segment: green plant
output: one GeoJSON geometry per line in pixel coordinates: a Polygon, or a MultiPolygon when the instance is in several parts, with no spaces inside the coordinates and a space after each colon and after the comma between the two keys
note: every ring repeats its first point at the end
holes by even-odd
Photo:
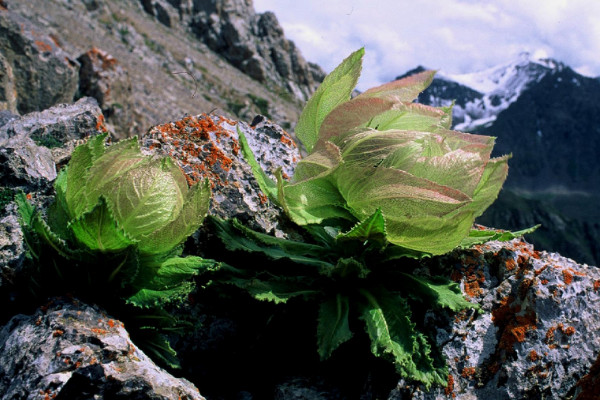
{"type": "Polygon", "coordinates": [[[248,94],[249,99],[250,98],[254,105],[258,107],[260,113],[265,116],[269,118],[271,118],[271,116],[269,112],[269,101],[261,97],[253,95],[254,94],[248,94]]]}
{"type": "Polygon", "coordinates": [[[13,201],[14,197],[14,190],[10,188],[6,188],[2,187],[4,188],[0,188],[0,216],[4,215],[4,210],[7,204],[8,204],[13,201]]]}
{"type": "Polygon", "coordinates": [[[362,323],[371,341],[373,355],[392,361],[400,375],[426,385],[446,383],[447,369],[439,351],[433,351],[432,339],[412,315],[423,315],[427,310],[444,308],[454,311],[477,307],[463,298],[458,285],[445,278],[415,274],[416,262],[407,260],[442,254],[459,247],[467,247],[490,240],[509,240],[531,231],[509,232],[472,229],[473,221],[496,197],[507,175],[507,157],[490,159],[494,138],[451,131],[451,108],[434,108],[412,103],[413,99],[432,82],[433,72],[429,71],[369,90],[352,99],[351,94],[360,72],[363,49],[350,56],[328,76],[306,105],[295,132],[310,154],[298,163],[295,173],[288,183],[277,170],[275,183],[258,165],[242,132],[238,130],[241,148],[263,190],[273,202],[281,206],[292,221],[305,228],[306,234],[302,241],[286,240],[252,231],[238,222],[210,219],[227,250],[253,252],[282,263],[266,263],[257,267],[249,265],[222,266],[214,280],[244,289],[257,299],[283,303],[294,297],[318,303],[317,346],[321,359],[325,359],[354,335],[353,327],[362,323]]]}
{"type": "Polygon", "coordinates": [[[185,298],[193,288],[190,278],[203,270],[218,266],[214,261],[192,256],[182,257],[182,242],[200,226],[207,212],[210,196],[208,182],[189,188],[184,174],[170,158],[154,158],[141,154],[136,137],[105,148],[105,135],[100,135],[75,149],[67,167],[60,172],[55,183],[56,196],[54,204],[48,209],[46,222],[21,193],[17,198],[24,233],[32,263],[32,292],[62,294],[67,291],[99,303],[117,314],[129,307],[136,310],[124,317],[141,331],[146,331],[147,348],[173,367],[178,363],[162,332],[177,327],[177,321],[163,310],[165,305],[185,298]]]}

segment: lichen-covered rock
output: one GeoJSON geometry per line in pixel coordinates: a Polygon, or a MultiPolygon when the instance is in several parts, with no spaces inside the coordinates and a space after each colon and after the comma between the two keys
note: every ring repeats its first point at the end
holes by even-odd
{"type": "Polygon", "coordinates": [[[253,175],[250,167],[241,153],[237,128],[243,132],[258,161],[266,172],[275,180],[274,171],[281,166],[283,178],[290,176],[300,156],[296,145],[291,136],[278,126],[261,117],[255,119],[252,125],[230,120],[224,117],[204,114],[196,116],[189,116],[177,121],[153,127],[142,138],[142,145],[146,149],[157,154],[171,156],[186,174],[190,184],[207,179],[211,182],[212,198],[209,213],[222,218],[236,218],[254,228],[280,236],[284,234],[280,226],[281,210],[272,206],[267,198],[261,191],[253,175]]]}
{"type": "Polygon", "coordinates": [[[74,300],[54,300],[48,305],[40,308],[32,315],[16,315],[0,331],[0,391],[3,399],[99,399],[198,400],[203,399],[196,387],[187,380],[176,378],[157,366],[129,340],[129,336],[122,323],[108,316],[96,307],[91,307],[74,300]]]}
{"type": "Polygon", "coordinates": [[[436,326],[438,345],[442,346],[450,371],[448,386],[425,392],[420,388],[403,383],[392,395],[391,399],[444,399],[450,397],[460,399],[570,399],[578,388],[578,384],[590,370],[600,352],[600,271],[595,267],[580,265],[555,253],[537,252],[530,244],[516,240],[509,243],[492,242],[469,250],[456,251],[448,255],[433,259],[428,267],[432,271],[443,273],[460,283],[465,296],[482,307],[480,313],[466,311],[448,319],[438,315],[427,315],[426,319],[430,326],[436,326]]]}
{"type": "Polygon", "coordinates": [[[43,110],[56,104],[72,101],[78,85],[78,63],[60,47],[57,40],[44,32],[43,28],[34,24],[17,14],[0,7],[0,61],[0,65],[5,64],[9,66],[4,77],[0,76],[0,81],[4,79],[0,92],[4,92],[9,110],[13,110],[12,104],[16,102],[16,110],[21,114],[43,110]],[[15,79],[11,78],[11,71],[15,79]]]}
{"type": "Polygon", "coordinates": [[[114,126],[115,137],[122,138],[132,136],[135,126],[132,107],[132,86],[127,72],[114,57],[102,50],[95,47],[78,57],[81,66],[79,72],[79,95],[92,97],[96,99],[108,123],[114,126]]]}

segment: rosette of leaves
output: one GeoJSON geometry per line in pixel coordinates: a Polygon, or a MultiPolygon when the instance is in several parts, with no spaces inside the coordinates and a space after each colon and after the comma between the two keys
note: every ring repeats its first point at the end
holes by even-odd
{"type": "Polygon", "coordinates": [[[297,224],[304,227],[309,236],[302,242],[281,239],[254,232],[235,221],[213,220],[219,236],[229,250],[255,252],[281,262],[257,267],[234,265],[219,270],[218,280],[244,289],[257,299],[282,303],[295,296],[319,303],[317,338],[319,355],[324,359],[353,336],[352,328],[360,320],[370,338],[372,354],[392,361],[401,376],[425,384],[446,384],[447,368],[428,334],[414,321],[413,314],[422,315],[427,311],[444,308],[455,311],[476,307],[463,298],[458,285],[445,278],[412,274],[415,263],[401,260],[444,254],[458,247],[465,247],[491,240],[509,240],[532,231],[508,232],[472,229],[474,220],[494,201],[507,175],[507,157],[489,158],[495,138],[451,131],[451,108],[434,108],[411,102],[432,82],[434,72],[428,71],[369,90],[353,98],[351,94],[360,73],[363,49],[351,55],[326,78],[307,104],[296,127],[296,132],[309,154],[300,161],[290,181],[284,180],[280,171],[276,172],[277,182],[270,179],[257,163],[242,132],[238,130],[242,151],[263,191],[297,224]],[[303,266],[295,269],[290,263],[303,266]]]}
{"type": "Polygon", "coordinates": [[[47,209],[47,219],[28,202],[23,194],[18,196],[18,203],[32,267],[30,286],[35,294],[59,295],[67,292],[102,305],[109,311],[124,319],[130,331],[134,329],[145,332],[146,348],[173,367],[177,364],[174,353],[162,333],[179,326],[177,321],[163,309],[168,304],[185,299],[193,288],[192,277],[202,271],[217,266],[216,262],[193,256],[182,257],[182,242],[200,226],[207,212],[210,198],[210,189],[207,182],[189,187],[184,174],[170,158],[158,158],[142,155],[136,138],[119,142],[109,147],[105,146],[106,135],[99,135],[75,149],[69,163],[60,173],[55,181],[56,201],[47,209]]]}

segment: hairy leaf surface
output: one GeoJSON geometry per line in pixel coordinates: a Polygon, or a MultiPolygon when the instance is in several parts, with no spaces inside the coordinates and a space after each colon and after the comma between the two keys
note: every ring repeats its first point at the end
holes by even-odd
{"type": "Polygon", "coordinates": [[[119,226],[114,217],[113,214],[104,197],[100,197],[100,201],[91,211],[84,213],[78,218],[72,221],[68,226],[77,240],[86,247],[91,250],[114,252],[123,250],[137,242],[133,239],[119,226]]]}
{"type": "Polygon", "coordinates": [[[309,100],[299,118],[295,131],[296,135],[302,142],[310,153],[318,139],[318,134],[321,125],[326,116],[336,107],[340,104],[350,99],[350,96],[358,80],[360,74],[364,49],[360,49],[349,56],[333,71],[326,77],[317,90],[309,100]]]}

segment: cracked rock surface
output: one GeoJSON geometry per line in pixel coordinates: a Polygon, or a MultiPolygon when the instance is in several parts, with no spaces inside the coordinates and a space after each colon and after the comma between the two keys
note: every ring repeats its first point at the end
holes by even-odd
{"type": "Polygon", "coordinates": [[[104,314],[99,308],[86,305],[75,300],[62,300],[58,299],[39,309],[32,315],[16,315],[0,331],[0,392],[4,399],[84,399],[101,398],[108,399],[197,400],[204,399],[188,380],[175,378],[160,368],[132,343],[122,323],[104,314]]]}

